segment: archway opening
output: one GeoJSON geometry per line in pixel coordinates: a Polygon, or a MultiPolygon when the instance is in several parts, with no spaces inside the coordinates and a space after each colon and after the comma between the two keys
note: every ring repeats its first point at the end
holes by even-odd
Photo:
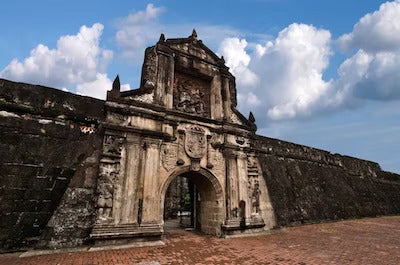
{"type": "Polygon", "coordinates": [[[219,236],[221,234],[222,210],[222,201],[221,196],[210,179],[198,172],[190,171],[177,176],[171,181],[165,194],[164,203],[164,230],[181,228],[184,229],[192,229],[206,234],[219,236]]]}

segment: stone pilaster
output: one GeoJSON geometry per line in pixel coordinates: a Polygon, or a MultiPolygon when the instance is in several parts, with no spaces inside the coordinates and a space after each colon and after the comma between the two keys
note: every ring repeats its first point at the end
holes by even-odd
{"type": "Polygon", "coordinates": [[[137,223],[138,215],[138,187],[137,185],[140,172],[140,159],[138,159],[140,156],[140,143],[139,139],[134,139],[136,140],[128,143],[126,161],[126,172],[125,177],[124,186],[121,209],[121,223],[128,224],[137,223]]]}
{"type": "Polygon", "coordinates": [[[160,147],[161,141],[157,140],[149,140],[145,142],[146,146],[145,147],[143,168],[142,177],[144,179],[143,192],[143,206],[142,217],[141,224],[155,224],[159,223],[159,209],[158,211],[159,203],[159,180],[160,158],[160,147]]]}

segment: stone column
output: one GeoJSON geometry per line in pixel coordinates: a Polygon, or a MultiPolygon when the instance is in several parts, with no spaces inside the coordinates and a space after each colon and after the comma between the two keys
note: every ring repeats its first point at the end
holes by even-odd
{"type": "Polygon", "coordinates": [[[227,211],[227,215],[228,219],[236,219],[238,216],[238,211],[239,207],[238,200],[238,188],[237,167],[236,154],[231,151],[232,150],[227,150],[225,154],[226,156],[226,174],[227,188],[226,186],[228,199],[227,211]]]}
{"type": "Polygon", "coordinates": [[[210,100],[211,108],[211,117],[212,119],[221,120],[223,117],[223,107],[221,91],[222,86],[221,77],[219,74],[216,74],[212,80],[211,83],[211,96],[210,100]]]}
{"type": "Polygon", "coordinates": [[[231,112],[231,104],[229,88],[229,81],[228,77],[224,76],[222,76],[222,91],[223,106],[224,120],[228,120],[230,118],[231,112]]]}
{"type": "Polygon", "coordinates": [[[210,169],[212,169],[214,166],[212,162],[213,161],[212,152],[212,147],[211,143],[212,135],[208,135],[206,136],[207,140],[207,162],[206,167],[210,169]]]}
{"type": "Polygon", "coordinates": [[[159,176],[160,160],[159,162],[160,146],[161,142],[158,140],[150,140],[146,142],[144,155],[143,166],[143,172],[142,177],[144,181],[143,184],[143,206],[142,217],[141,224],[158,224],[160,220],[159,212],[160,203],[159,196],[159,176]]]}
{"type": "Polygon", "coordinates": [[[184,144],[185,138],[184,140],[185,135],[185,131],[181,129],[178,129],[178,146],[177,161],[177,165],[183,165],[185,164],[184,160],[185,154],[184,148],[184,144]]]}
{"type": "Polygon", "coordinates": [[[167,71],[169,64],[168,55],[159,52],[158,57],[157,79],[155,91],[155,95],[154,99],[156,104],[160,105],[164,105],[165,103],[164,99],[166,91],[168,87],[167,80],[169,76],[169,74],[167,71]]]}
{"type": "Polygon", "coordinates": [[[174,57],[171,55],[168,59],[169,68],[168,69],[169,73],[167,83],[167,92],[165,98],[165,104],[166,108],[171,109],[173,109],[173,92],[174,82],[175,74],[174,76],[175,66],[174,57]]]}
{"type": "Polygon", "coordinates": [[[124,188],[122,199],[121,222],[125,224],[130,223],[137,223],[138,211],[138,189],[137,184],[138,180],[138,176],[140,172],[139,168],[140,164],[140,148],[140,142],[138,138],[133,141],[128,143],[126,161],[126,166],[124,188]]]}
{"type": "Polygon", "coordinates": [[[251,214],[251,203],[248,190],[249,186],[247,174],[247,155],[241,152],[240,152],[237,157],[238,178],[239,186],[239,201],[244,201],[245,203],[245,216],[246,218],[250,218],[251,214]]]}

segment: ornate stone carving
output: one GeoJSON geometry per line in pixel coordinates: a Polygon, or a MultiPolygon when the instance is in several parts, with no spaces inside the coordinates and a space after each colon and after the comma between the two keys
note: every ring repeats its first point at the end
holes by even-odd
{"type": "Polygon", "coordinates": [[[103,164],[100,168],[100,173],[98,181],[97,189],[98,195],[97,203],[98,211],[98,216],[97,223],[109,223],[112,219],[113,196],[114,190],[114,183],[118,177],[119,171],[119,164],[103,164]]]}
{"type": "Polygon", "coordinates": [[[176,165],[177,157],[177,151],[178,153],[177,147],[175,144],[171,144],[167,145],[168,144],[163,144],[161,147],[161,158],[163,167],[168,171],[172,170],[176,165]]]}
{"type": "Polygon", "coordinates": [[[178,110],[186,113],[193,114],[197,114],[205,117],[209,116],[209,96],[209,83],[203,80],[198,78],[188,77],[184,74],[176,73],[175,75],[174,92],[174,107],[178,110]]]}
{"type": "Polygon", "coordinates": [[[111,135],[106,135],[104,138],[103,149],[103,153],[107,155],[121,155],[122,147],[124,140],[124,138],[111,135]]]}
{"type": "Polygon", "coordinates": [[[259,182],[258,178],[254,178],[253,181],[251,197],[252,209],[252,213],[255,214],[259,214],[260,204],[260,194],[261,192],[259,188],[259,182]]]}
{"type": "Polygon", "coordinates": [[[205,132],[201,127],[197,126],[190,126],[186,132],[185,143],[185,148],[187,155],[193,159],[201,159],[204,155],[207,149],[207,142],[205,132]]]}
{"type": "Polygon", "coordinates": [[[260,197],[261,191],[259,185],[259,173],[257,161],[256,157],[250,155],[248,158],[247,168],[248,174],[248,184],[249,194],[251,202],[252,211],[252,215],[259,215],[260,207],[260,197]]]}
{"type": "Polygon", "coordinates": [[[114,196],[115,185],[118,181],[120,169],[120,159],[123,146],[125,138],[117,136],[111,135],[105,135],[103,145],[103,158],[100,164],[100,171],[97,186],[97,191],[98,195],[97,202],[98,214],[97,223],[110,223],[112,220],[113,196],[114,196]]]}

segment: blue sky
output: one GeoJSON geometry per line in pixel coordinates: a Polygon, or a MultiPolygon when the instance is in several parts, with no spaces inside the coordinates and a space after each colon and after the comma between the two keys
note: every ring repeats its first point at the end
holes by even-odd
{"type": "Polygon", "coordinates": [[[227,64],[237,79],[239,108],[246,117],[251,109],[257,120],[259,134],[378,162],[384,170],[400,173],[400,11],[400,1],[348,1],[282,0],[224,1],[112,1],[38,0],[34,1],[6,0],[2,2],[1,30],[0,41],[0,77],[12,80],[45,85],[82,94],[103,98],[115,75],[119,73],[124,90],[138,87],[144,49],[157,41],[162,31],[168,37],[185,37],[191,34],[192,28],[196,28],[199,38],[216,53],[225,57],[227,64]]]}

